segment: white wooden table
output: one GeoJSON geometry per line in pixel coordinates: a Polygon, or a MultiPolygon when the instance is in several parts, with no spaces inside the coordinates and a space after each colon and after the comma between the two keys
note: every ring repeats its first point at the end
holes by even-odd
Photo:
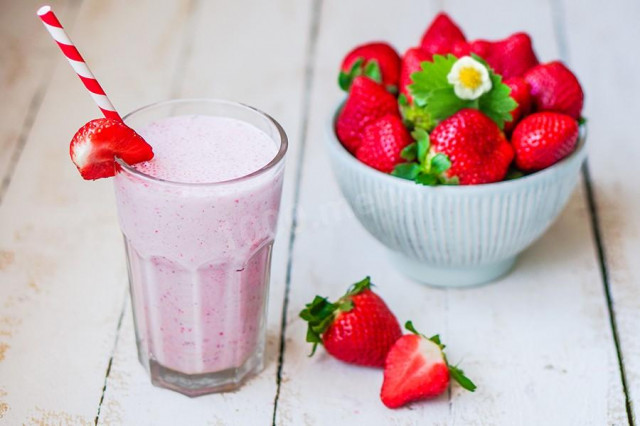
{"type": "Polygon", "coordinates": [[[640,187],[637,174],[640,144],[631,130],[640,116],[639,1],[627,0],[605,3],[594,0],[467,1],[299,0],[137,0],[56,0],[52,4],[120,111],[172,97],[223,97],[255,105],[276,117],[286,129],[291,141],[281,220],[274,258],[268,329],[268,361],[265,371],[238,391],[193,399],[152,386],[136,357],[121,238],[116,219],[111,181],[82,182],[68,158],[68,141],[78,127],[99,113],[35,16],[39,0],[0,0],[0,424],[255,425],[632,425],[640,424],[640,187]],[[490,286],[458,291],[427,288],[403,278],[388,262],[385,249],[366,233],[350,213],[331,174],[323,143],[329,113],[341,97],[335,78],[340,58],[354,44],[375,39],[389,40],[401,50],[416,44],[427,23],[442,7],[453,15],[471,38],[501,38],[517,30],[529,31],[542,60],[563,59],[575,69],[586,90],[590,157],[581,182],[564,213],[547,234],[522,255],[513,274],[490,286]],[[474,395],[454,386],[449,395],[392,412],[379,402],[380,371],[341,364],[322,352],[310,359],[298,310],[316,294],[338,296],[346,286],[368,274],[401,320],[412,319],[419,329],[443,335],[453,361],[463,360],[464,369],[479,385],[474,395]]]}

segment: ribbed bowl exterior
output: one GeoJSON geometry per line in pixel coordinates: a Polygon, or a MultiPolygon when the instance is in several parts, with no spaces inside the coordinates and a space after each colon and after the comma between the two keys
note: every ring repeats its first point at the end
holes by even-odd
{"type": "Polygon", "coordinates": [[[575,152],[554,166],[526,177],[500,183],[472,186],[450,186],[428,187],[379,172],[361,163],[343,148],[335,136],[333,126],[329,126],[327,140],[333,170],[343,194],[362,225],[378,240],[387,247],[412,259],[431,265],[449,267],[461,267],[494,263],[516,256],[544,233],[557,217],[567,202],[577,182],[581,165],[586,155],[584,133],[575,152]]]}

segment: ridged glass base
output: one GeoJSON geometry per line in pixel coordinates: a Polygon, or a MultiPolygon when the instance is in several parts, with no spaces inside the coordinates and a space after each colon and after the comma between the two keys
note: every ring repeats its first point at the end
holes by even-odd
{"type": "Polygon", "coordinates": [[[258,351],[243,364],[239,367],[211,373],[201,374],[185,374],[165,367],[161,365],[154,360],[149,360],[149,365],[151,381],[154,386],[169,389],[181,393],[190,397],[195,397],[211,393],[231,391],[240,387],[249,378],[259,373],[264,367],[264,350],[258,351]]]}

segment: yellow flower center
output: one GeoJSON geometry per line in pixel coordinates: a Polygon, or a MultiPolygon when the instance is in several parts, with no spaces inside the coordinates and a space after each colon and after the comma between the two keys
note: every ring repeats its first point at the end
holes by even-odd
{"type": "Polygon", "coordinates": [[[478,88],[482,83],[482,77],[480,72],[476,69],[472,67],[462,67],[459,72],[459,79],[462,85],[467,88],[474,90],[478,88]]]}

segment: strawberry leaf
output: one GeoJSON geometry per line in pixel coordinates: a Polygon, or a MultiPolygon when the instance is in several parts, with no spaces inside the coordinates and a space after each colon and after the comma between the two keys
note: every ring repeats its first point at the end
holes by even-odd
{"type": "Polygon", "coordinates": [[[504,180],[510,180],[517,179],[524,176],[524,172],[518,169],[514,168],[510,168],[506,175],[504,180]]]}
{"type": "Polygon", "coordinates": [[[466,108],[474,108],[477,102],[473,100],[466,100],[458,98],[454,91],[453,86],[436,90],[435,90],[429,98],[427,103],[424,108],[434,119],[439,121],[447,118],[459,111],[466,108]]]}
{"type": "Polygon", "coordinates": [[[350,75],[342,71],[339,73],[338,80],[338,84],[341,89],[348,92],[351,81],[350,75]]]}
{"type": "Polygon", "coordinates": [[[425,162],[430,146],[430,141],[429,134],[424,129],[418,128],[413,131],[411,135],[417,142],[417,158],[418,162],[422,164],[425,162]]]}
{"type": "Polygon", "coordinates": [[[364,60],[362,57],[358,57],[353,63],[348,72],[341,71],[338,77],[338,81],[339,87],[343,90],[348,92],[352,82],[357,76],[362,75],[363,69],[364,60]]]}
{"type": "Polygon", "coordinates": [[[414,181],[420,172],[420,166],[416,163],[403,163],[395,166],[395,167],[391,174],[394,176],[404,179],[410,180],[414,181]]]}
{"type": "Polygon", "coordinates": [[[317,349],[317,345],[322,343],[321,335],[331,323],[336,306],[328,301],[327,299],[319,296],[316,296],[311,303],[305,305],[306,307],[300,312],[299,316],[304,320],[308,322],[308,326],[306,336],[306,341],[313,344],[312,351],[309,356],[313,355],[317,349]]]}
{"type": "Polygon", "coordinates": [[[446,154],[439,153],[432,157],[430,163],[432,173],[440,174],[448,170],[451,166],[451,162],[446,154]]]}
{"type": "Polygon", "coordinates": [[[417,155],[417,142],[416,144],[415,142],[408,145],[404,148],[402,150],[400,154],[401,158],[408,161],[413,161],[416,159],[417,155]]]}
{"type": "Polygon", "coordinates": [[[474,392],[477,388],[477,386],[464,374],[463,370],[456,366],[448,365],[449,370],[451,377],[455,380],[465,389],[469,391],[474,392]]]}
{"type": "Polygon", "coordinates": [[[416,330],[412,322],[413,321],[407,321],[405,324],[405,329],[406,329],[412,333],[421,336],[425,337],[424,336],[416,330]]]}
{"type": "Polygon", "coordinates": [[[369,276],[368,276],[356,283],[352,284],[349,289],[345,295],[345,297],[348,296],[352,296],[358,294],[367,289],[370,289],[371,285],[371,281],[369,276]]]}
{"type": "Polygon", "coordinates": [[[422,172],[416,177],[415,181],[416,183],[428,186],[436,186],[439,182],[437,177],[431,174],[422,172]]]}
{"type": "Polygon", "coordinates": [[[377,61],[372,59],[365,64],[364,71],[364,75],[379,83],[383,82],[382,81],[382,76],[381,71],[379,65],[377,61]]]}
{"type": "Polygon", "coordinates": [[[408,87],[415,103],[419,106],[423,106],[427,104],[434,91],[451,87],[451,85],[448,81],[447,77],[457,58],[450,54],[446,56],[438,55],[434,55],[431,61],[425,61],[421,63],[421,70],[411,74],[411,79],[413,83],[408,87]]]}
{"type": "Polygon", "coordinates": [[[478,109],[492,119],[502,130],[506,121],[512,121],[511,111],[518,107],[518,103],[510,96],[511,90],[508,86],[502,83],[502,77],[490,70],[490,77],[492,84],[492,89],[488,92],[482,95],[478,100],[478,109]]]}

